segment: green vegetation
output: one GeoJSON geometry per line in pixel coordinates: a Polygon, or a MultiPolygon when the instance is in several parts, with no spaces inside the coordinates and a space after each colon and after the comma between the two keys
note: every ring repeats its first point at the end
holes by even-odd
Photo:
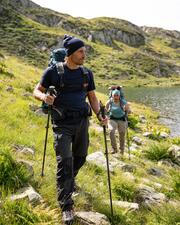
{"type": "MultiPolygon", "coordinates": [[[[4,225],[8,224],[13,225],[47,224],[58,225],[61,221],[61,214],[56,199],[56,185],[55,181],[56,165],[55,154],[53,148],[53,136],[51,130],[49,134],[45,166],[45,177],[40,177],[42,161],[46,120],[46,116],[37,115],[32,109],[42,105],[32,97],[32,92],[42,73],[42,68],[44,69],[48,63],[49,53],[62,39],[65,32],[75,35],[60,27],[47,26],[47,22],[52,18],[56,19],[60,17],[74,28],[78,26],[80,31],[87,24],[87,20],[68,16],[41,9],[25,9],[21,14],[7,4],[1,4],[0,32],[1,36],[0,45],[1,49],[0,56],[0,98],[1,102],[0,113],[0,218],[0,224],[4,225]],[[20,188],[30,184],[43,197],[43,204],[32,208],[26,200],[17,201],[10,201],[9,197],[20,188]],[[17,145],[35,149],[35,155],[26,155],[16,151],[13,147],[17,145]],[[22,159],[32,162],[35,176],[31,177],[26,167],[17,162],[22,159]],[[28,13],[32,14],[35,21],[24,15],[28,13]],[[38,22],[38,18],[44,18],[44,24],[38,22]]],[[[112,40],[113,46],[108,46],[99,41],[92,42],[84,39],[88,46],[88,56],[86,66],[92,68],[98,89],[106,88],[118,82],[125,86],[178,85],[180,81],[172,67],[179,65],[179,56],[178,49],[173,49],[171,40],[150,36],[146,44],[140,47],[133,47],[116,40],[112,40]],[[165,73],[165,77],[159,77],[156,72],[158,67],[161,74],[165,73]]],[[[143,145],[131,152],[132,157],[130,162],[126,154],[123,160],[117,155],[117,159],[136,167],[130,177],[117,167],[111,175],[113,200],[121,200],[133,202],[137,190],[147,177],[147,169],[157,166],[164,171],[165,175],[161,177],[148,176],[150,186],[163,193],[170,200],[175,202],[180,200],[179,170],[176,166],[172,167],[157,164],[160,159],[167,159],[176,164],[167,151],[172,144],[180,145],[180,137],[169,139],[165,142],[160,136],[160,131],[169,132],[167,128],[157,123],[158,113],[143,105],[132,103],[133,113],[129,117],[129,132],[130,144],[134,143],[131,138],[136,135],[142,137],[143,145]],[[141,135],[146,131],[152,132],[151,138],[146,138],[141,135]],[[144,124],[140,122],[139,115],[144,115],[147,120],[144,124]],[[163,187],[156,187],[157,183],[163,187]]],[[[75,210],[90,210],[103,213],[110,219],[109,203],[104,202],[109,199],[106,171],[102,168],[86,163],[78,175],[77,183],[80,188],[80,194],[75,200],[75,210]]],[[[148,210],[142,207],[134,212],[114,206],[114,225],[177,225],[180,221],[179,206],[168,203],[155,206],[148,210]]],[[[85,31],[89,32],[90,29],[104,31],[104,27],[121,29],[126,32],[141,35],[141,31],[128,22],[115,19],[100,18],[88,21],[85,31]]],[[[103,135],[97,128],[98,122],[93,114],[90,129],[90,141],[89,154],[98,151],[104,151],[104,142],[103,135]]],[[[104,104],[107,100],[108,96],[99,91],[97,94],[104,104]]],[[[110,150],[110,142],[107,146],[110,150]]]]}
{"type": "Polygon", "coordinates": [[[7,224],[16,225],[26,225],[35,224],[39,222],[41,222],[40,221],[37,215],[33,213],[31,208],[29,208],[27,204],[24,202],[17,202],[7,201],[3,203],[1,203],[0,224],[3,225],[7,224]]]}
{"type": "Polygon", "coordinates": [[[153,144],[150,146],[149,146],[148,150],[145,151],[145,157],[146,157],[151,160],[158,161],[162,159],[166,159],[170,158],[170,157],[168,153],[169,144],[161,143],[157,143],[159,144],[153,144]]]}
{"type": "Polygon", "coordinates": [[[14,191],[21,187],[22,187],[27,183],[29,179],[29,175],[26,168],[22,165],[17,163],[12,157],[10,153],[6,150],[2,151],[1,149],[0,154],[0,172],[1,170],[0,179],[0,185],[6,192],[10,191],[14,191]]]}

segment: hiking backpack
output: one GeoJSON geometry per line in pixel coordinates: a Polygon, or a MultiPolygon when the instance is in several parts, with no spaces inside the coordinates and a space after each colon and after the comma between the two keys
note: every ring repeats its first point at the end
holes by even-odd
{"type": "MultiPolygon", "coordinates": [[[[64,59],[66,55],[66,53],[64,49],[60,48],[61,49],[57,49],[53,50],[50,56],[49,68],[50,67],[54,67],[55,65],[58,74],[60,77],[60,86],[58,90],[59,91],[63,89],[64,87],[63,77],[64,73],[64,59]]],[[[86,91],[87,90],[88,82],[88,74],[89,74],[88,70],[84,66],[80,66],[81,71],[83,78],[82,90],[86,91]]],[[[46,114],[48,113],[48,104],[47,104],[44,102],[43,102],[41,107],[43,112],[46,114]]]]}
{"type": "Polygon", "coordinates": [[[63,62],[65,61],[66,53],[66,52],[64,48],[57,48],[59,49],[55,49],[51,52],[50,56],[50,60],[48,65],[49,67],[54,65],[59,62],[63,62]]]}

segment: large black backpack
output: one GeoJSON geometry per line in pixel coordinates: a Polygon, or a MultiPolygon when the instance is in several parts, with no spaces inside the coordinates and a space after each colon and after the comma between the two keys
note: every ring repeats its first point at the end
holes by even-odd
{"type": "MultiPolygon", "coordinates": [[[[64,64],[63,62],[59,62],[55,61],[57,62],[53,61],[56,63],[54,63],[50,66],[56,67],[57,72],[60,77],[60,82],[59,89],[57,90],[58,92],[62,90],[67,87],[64,87],[63,77],[64,73],[64,64]]],[[[89,72],[88,72],[87,68],[83,67],[85,66],[80,66],[81,71],[83,78],[82,90],[87,91],[88,83],[88,76],[89,72]]],[[[48,105],[44,102],[43,102],[41,107],[43,112],[46,114],[48,113],[48,105]]]]}

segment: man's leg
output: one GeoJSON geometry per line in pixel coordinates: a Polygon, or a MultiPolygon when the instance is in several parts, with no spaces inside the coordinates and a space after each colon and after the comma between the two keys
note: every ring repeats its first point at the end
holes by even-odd
{"type": "Polygon", "coordinates": [[[73,201],[71,197],[73,192],[74,176],[73,167],[72,146],[72,139],[73,133],[71,127],[63,126],[59,128],[54,129],[54,148],[56,152],[57,166],[57,187],[58,201],[61,208],[63,212],[63,216],[64,221],[68,224],[68,220],[69,222],[74,219],[73,218],[72,208],[73,206],[73,201]]]}
{"type": "Polygon", "coordinates": [[[79,169],[83,166],[86,160],[87,152],[88,154],[89,139],[89,135],[88,131],[89,125],[89,119],[87,118],[83,118],[80,123],[77,127],[76,129],[76,133],[74,137],[72,148],[73,154],[74,164],[73,162],[74,170],[74,178],[78,173],[79,169]]]}

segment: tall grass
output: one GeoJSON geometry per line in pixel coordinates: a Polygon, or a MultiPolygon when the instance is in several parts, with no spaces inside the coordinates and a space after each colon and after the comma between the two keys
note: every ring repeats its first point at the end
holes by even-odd
{"type": "Polygon", "coordinates": [[[151,144],[148,148],[144,153],[145,157],[149,159],[154,161],[158,161],[162,159],[166,159],[170,158],[169,154],[168,153],[169,144],[165,143],[159,143],[157,144],[151,144]]]}
{"type": "Polygon", "coordinates": [[[0,153],[0,172],[1,170],[0,177],[0,185],[3,190],[7,191],[12,190],[10,191],[14,191],[19,188],[26,184],[29,180],[29,175],[27,169],[22,164],[18,164],[12,157],[10,153],[10,152],[1,150],[0,153]]]}
{"type": "Polygon", "coordinates": [[[115,194],[115,197],[119,200],[128,201],[133,202],[134,198],[134,195],[136,191],[136,186],[134,182],[127,179],[123,176],[119,174],[118,174],[116,178],[116,179],[113,180],[112,184],[112,188],[115,194]]]}
{"type": "Polygon", "coordinates": [[[17,202],[13,201],[6,201],[2,203],[1,202],[0,217],[0,224],[3,225],[31,225],[40,222],[40,220],[37,215],[35,215],[25,202],[21,201],[17,202]]]}

